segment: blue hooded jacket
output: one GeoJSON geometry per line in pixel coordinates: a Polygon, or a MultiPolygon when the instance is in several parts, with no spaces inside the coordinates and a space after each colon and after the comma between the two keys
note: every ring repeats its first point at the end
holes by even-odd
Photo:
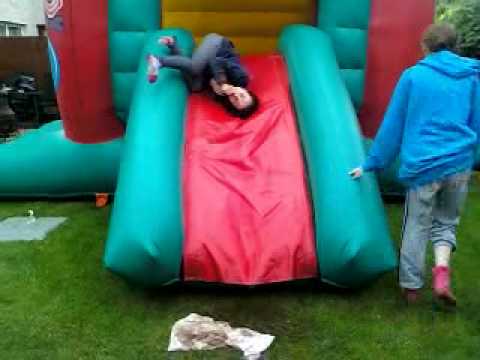
{"type": "Polygon", "coordinates": [[[397,85],[382,124],[363,167],[364,171],[380,170],[388,166],[400,153],[400,163],[399,178],[408,187],[420,186],[440,179],[453,174],[471,169],[474,161],[474,154],[480,138],[480,61],[461,57],[447,50],[443,50],[429,55],[403,73],[397,85]]]}

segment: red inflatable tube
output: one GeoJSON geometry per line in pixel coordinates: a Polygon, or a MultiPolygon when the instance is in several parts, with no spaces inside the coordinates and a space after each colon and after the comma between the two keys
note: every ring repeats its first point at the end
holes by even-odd
{"type": "Polygon", "coordinates": [[[122,136],[123,132],[123,126],[115,117],[113,107],[108,55],[108,34],[107,30],[108,20],[107,0],[51,0],[45,2],[45,9],[48,21],[49,37],[57,55],[60,69],[60,81],[57,90],[57,97],[66,135],[71,140],[81,143],[95,143],[104,142],[122,136]]]}

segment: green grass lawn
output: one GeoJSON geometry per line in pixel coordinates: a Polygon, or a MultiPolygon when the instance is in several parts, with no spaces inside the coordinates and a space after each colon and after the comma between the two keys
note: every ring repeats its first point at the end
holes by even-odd
{"type": "MultiPolygon", "coordinates": [[[[90,202],[9,202],[0,204],[0,218],[25,214],[31,208],[39,216],[69,216],[69,221],[42,242],[0,244],[0,359],[240,359],[239,352],[219,351],[202,353],[166,354],[171,325],[178,319],[195,312],[231,322],[235,326],[246,326],[256,330],[273,334],[277,337],[268,354],[270,359],[480,359],[480,237],[480,196],[474,183],[459,232],[459,250],[454,259],[454,283],[460,305],[456,313],[440,313],[432,310],[430,290],[426,289],[422,302],[414,308],[407,308],[399,298],[395,275],[388,274],[367,289],[353,293],[320,288],[312,283],[294,284],[256,289],[227,289],[219,287],[166,287],[153,292],[133,288],[101,267],[110,208],[96,210],[90,202]]],[[[403,208],[396,203],[387,206],[393,235],[397,241],[403,208]]]]}

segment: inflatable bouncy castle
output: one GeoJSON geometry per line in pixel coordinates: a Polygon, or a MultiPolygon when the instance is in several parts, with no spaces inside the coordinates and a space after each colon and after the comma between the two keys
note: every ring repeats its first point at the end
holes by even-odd
{"type": "Polygon", "coordinates": [[[389,234],[377,181],[372,174],[353,182],[347,172],[364,160],[364,138],[373,138],[400,73],[420,57],[420,33],[433,21],[434,0],[226,0],[45,0],[50,43],[49,54],[62,118],[0,147],[0,196],[5,197],[64,197],[104,192],[115,193],[104,259],[107,268],[133,282],[147,286],[158,286],[181,280],[244,285],[254,285],[312,278],[343,287],[361,287],[396,266],[396,256],[389,234]],[[146,81],[146,54],[166,54],[167,48],[157,43],[160,36],[174,34],[184,55],[191,55],[195,42],[213,31],[232,39],[251,78],[250,88],[260,97],[260,109],[246,121],[232,117],[203,93],[190,95],[179,71],[161,68],[156,84],[146,81]]]}

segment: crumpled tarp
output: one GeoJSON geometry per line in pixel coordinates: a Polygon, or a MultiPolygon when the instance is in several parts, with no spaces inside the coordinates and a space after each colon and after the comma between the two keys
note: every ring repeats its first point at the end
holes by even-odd
{"type": "Polygon", "coordinates": [[[241,350],[245,358],[249,360],[256,360],[261,358],[263,354],[273,342],[274,336],[266,334],[262,334],[246,328],[233,328],[226,322],[216,321],[212,318],[203,316],[193,313],[175,323],[172,329],[168,351],[212,350],[229,346],[241,350]]]}

